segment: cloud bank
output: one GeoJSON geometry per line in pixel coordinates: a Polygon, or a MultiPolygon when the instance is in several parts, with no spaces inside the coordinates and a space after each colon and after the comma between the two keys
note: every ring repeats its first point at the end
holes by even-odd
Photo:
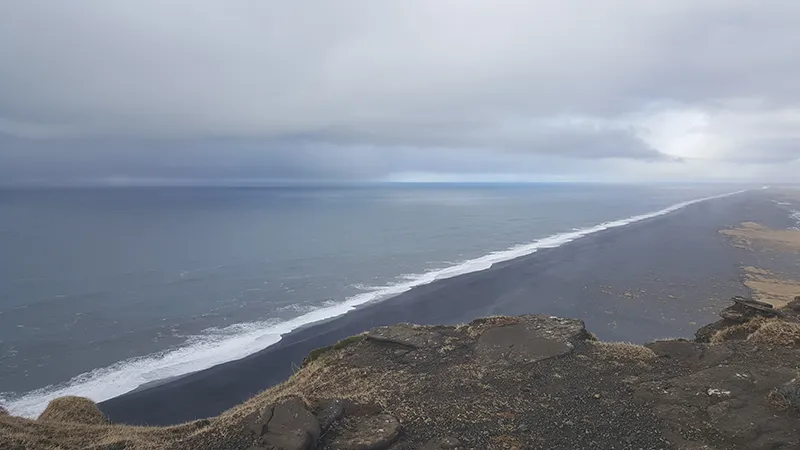
{"type": "Polygon", "coordinates": [[[679,0],[664,3],[633,0],[581,1],[339,1],[111,1],[83,3],[11,0],[0,5],[0,182],[157,182],[175,180],[202,182],[337,180],[581,180],[604,181],[689,180],[796,181],[800,169],[800,75],[800,4],[789,0],[745,1],[679,0]]]}

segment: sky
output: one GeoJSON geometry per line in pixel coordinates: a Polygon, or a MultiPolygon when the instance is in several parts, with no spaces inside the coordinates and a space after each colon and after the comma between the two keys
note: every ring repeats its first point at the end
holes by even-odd
{"type": "Polygon", "coordinates": [[[265,0],[93,0],[79,1],[7,0],[0,3],[0,184],[208,184],[325,181],[586,181],[615,182],[680,181],[800,182],[800,2],[793,0],[550,0],[400,0],[275,1],[265,0]]]}

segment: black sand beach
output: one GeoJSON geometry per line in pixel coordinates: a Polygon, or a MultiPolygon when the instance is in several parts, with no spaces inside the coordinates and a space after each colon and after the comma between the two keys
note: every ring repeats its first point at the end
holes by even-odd
{"type": "Polygon", "coordinates": [[[547,314],[582,319],[602,340],[643,342],[664,337],[690,337],[699,326],[713,321],[732,295],[747,295],[747,290],[741,283],[741,267],[750,257],[746,252],[731,245],[717,231],[753,219],[769,226],[780,227],[790,226],[785,213],[768,200],[768,193],[759,191],[699,203],[667,215],[595,234],[554,249],[548,249],[477,272],[421,286],[401,295],[357,310],[338,318],[289,333],[277,344],[245,359],[225,364],[156,386],[127,394],[99,404],[113,422],[135,424],[172,424],[214,415],[287,378],[310,351],[377,326],[405,322],[424,324],[454,324],[489,315],[547,314]]]}

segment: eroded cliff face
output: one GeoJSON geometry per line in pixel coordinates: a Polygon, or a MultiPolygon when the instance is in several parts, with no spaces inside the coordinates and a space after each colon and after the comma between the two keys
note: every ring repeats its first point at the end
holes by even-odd
{"type": "Polygon", "coordinates": [[[101,424],[102,420],[81,421],[71,412],[57,411],[71,402],[53,405],[47,419],[34,421],[0,415],[0,448],[191,449],[528,449],[628,449],[684,448],[689,449],[794,449],[800,447],[800,337],[799,300],[780,310],[739,298],[723,315],[723,320],[702,330],[697,341],[673,340],[642,345],[597,342],[580,321],[536,315],[479,319],[467,325],[426,327],[404,324],[379,328],[312,353],[298,372],[288,381],[215,418],[172,427],[148,428],[101,424]]]}

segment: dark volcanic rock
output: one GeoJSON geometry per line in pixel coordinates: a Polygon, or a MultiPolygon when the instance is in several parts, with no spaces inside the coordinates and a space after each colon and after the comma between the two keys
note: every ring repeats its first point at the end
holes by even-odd
{"type": "MultiPolygon", "coordinates": [[[[792,346],[773,346],[751,339],[716,340],[714,344],[683,340],[657,341],[644,347],[626,343],[603,343],[592,340],[581,321],[528,315],[516,317],[493,317],[454,327],[395,326],[381,328],[322,350],[287,383],[258,395],[246,406],[249,413],[256,404],[262,408],[248,415],[235,410],[204,422],[156,430],[149,442],[134,430],[29,420],[23,427],[10,416],[0,416],[0,443],[6,430],[32,429],[14,448],[83,449],[102,444],[104,449],[206,450],[229,449],[357,450],[534,449],[563,450],[588,449],[753,449],[788,450],[800,448],[800,388],[796,379],[800,348],[792,346]],[[70,441],[54,434],[59,429],[92,429],[87,439],[70,441]],[[30,442],[58,444],[31,447],[30,442]],[[290,392],[302,393],[302,397],[285,397],[290,392]]],[[[798,324],[797,314],[786,309],[785,314],[765,323],[790,330],[798,324]]],[[[736,310],[759,315],[767,305],[737,300],[736,310]]],[[[726,321],[714,331],[739,322],[726,321]]]]}
{"type": "Polygon", "coordinates": [[[375,328],[366,334],[367,338],[375,341],[393,344],[413,349],[417,349],[427,347],[437,347],[443,344],[444,338],[442,335],[430,329],[408,324],[400,324],[392,326],[375,328]]]}
{"type": "Polygon", "coordinates": [[[786,309],[790,310],[794,312],[800,312],[800,296],[797,296],[791,301],[786,305],[786,309]]]}
{"type": "Polygon", "coordinates": [[[308,411],[304,402],[299,397],[292,397],[272,406],[268,407],[250,415],[247,419],[247,428],[257,436],[257,444],[251,448],[255,450],[307,450],[316,448],[320,433],[320,427],[316,417],[308,411]]]}
{"type": "Polygon", "coordinates": [[[336,400],[327,401],[322,405],[320,411],[316,414],[320,427],[320,429],[324,431],[328,430],[333,424],[341,419],[344,415],[348,402],[340,399],[334,399],[336,400]]]}
{"type": "Polygon", "coordinates": [[[738,296],[732,298],[734,305],[723,310],[719,315],[724,319],[735,322],[741,323],[746,322],[757,316],[772,317],[783,316],[782,312],[774,308],[771,304],[738,296]]]}
{"type": "Polygon", "coordinates": [[[490,328],[482,333],[478,339],[475,349],[476,360],[480,365],[513,364],[527,364],[571,353],[577,341],[585,339],[588,334],[585,329],[583,322],[575,320],[541,316],[527,316],[523,322],[490,328]]]}

